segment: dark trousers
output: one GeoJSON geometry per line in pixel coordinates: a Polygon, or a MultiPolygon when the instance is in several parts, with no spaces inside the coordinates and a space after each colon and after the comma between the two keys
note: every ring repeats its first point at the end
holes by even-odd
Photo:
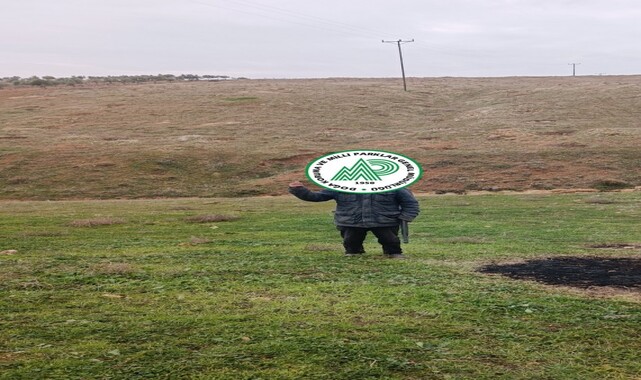
{"type": "Polygon", "coordinates": [[[394,254],[401,254],[402,252],[400,241],[398,236],[399,226],[392,227],[361,228],[357,227],[339,227],[340,232],[343,239],[343,244],[346,253],[365,253],[363,243],[366,237],[368,231],[370,231],[378,238],[378,242],[382,245],[383,253],[387,255],[394,254]]]}

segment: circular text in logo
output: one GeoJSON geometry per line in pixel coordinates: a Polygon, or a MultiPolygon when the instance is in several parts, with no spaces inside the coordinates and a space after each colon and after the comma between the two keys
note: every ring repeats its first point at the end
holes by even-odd
{"type": "Polygon", "coordinates": [[[375,150],[351,150],[328,154],[314,160],[307,165],[306,174],[311,181],[320,186],[329,189],[343,192],[361,194],[378,193],[391,191],[406,187],[419,180],[422,174],[422,169],[415,161],[405,156],[391,152],[375,150]]]}

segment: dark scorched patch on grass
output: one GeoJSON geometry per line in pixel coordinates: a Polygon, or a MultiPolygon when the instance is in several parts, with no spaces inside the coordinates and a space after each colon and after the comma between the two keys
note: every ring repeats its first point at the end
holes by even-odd
{"type": "Polygon", "coordinates": [[[576,287],[586,289],[592,287],[612,287],[641,290],[641,258],[582,257],[558,257],[554,258],[536,259],[520,263],[500,264],[491,264],[479,268],[479,272],[493,274],[498,274],[515,279],[526,280],[532,280],[551,285],[576,287]]]}

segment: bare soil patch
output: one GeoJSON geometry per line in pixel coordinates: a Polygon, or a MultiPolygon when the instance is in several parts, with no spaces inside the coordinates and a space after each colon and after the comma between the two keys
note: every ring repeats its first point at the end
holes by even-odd
{"type": "Polygon", "coordinates": [[[518,263],[494,264],[486,265],[480,268],[478,272],[490,274],[499,274],[511,278],[521,280],[530,280],[554,286],[566,286],[584,289],[588,289],[596,287],[610,287],[641,292],[641,258],[619,257],[596,257],[556,257],[530,260],[518,263]]]}

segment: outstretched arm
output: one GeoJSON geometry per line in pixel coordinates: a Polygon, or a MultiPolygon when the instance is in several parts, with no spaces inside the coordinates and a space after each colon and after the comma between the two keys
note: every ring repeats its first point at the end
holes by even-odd
{"type": "Polygon", "coordinates": [[[315,192],[308,189],[299,181],[295,181],[289,184],[289,192],[298,198],[305,201],[318,202],[328,201],[329,200],[334,199],[334,192],[327,190],[322,190],[318,192],[315,192]]]}

